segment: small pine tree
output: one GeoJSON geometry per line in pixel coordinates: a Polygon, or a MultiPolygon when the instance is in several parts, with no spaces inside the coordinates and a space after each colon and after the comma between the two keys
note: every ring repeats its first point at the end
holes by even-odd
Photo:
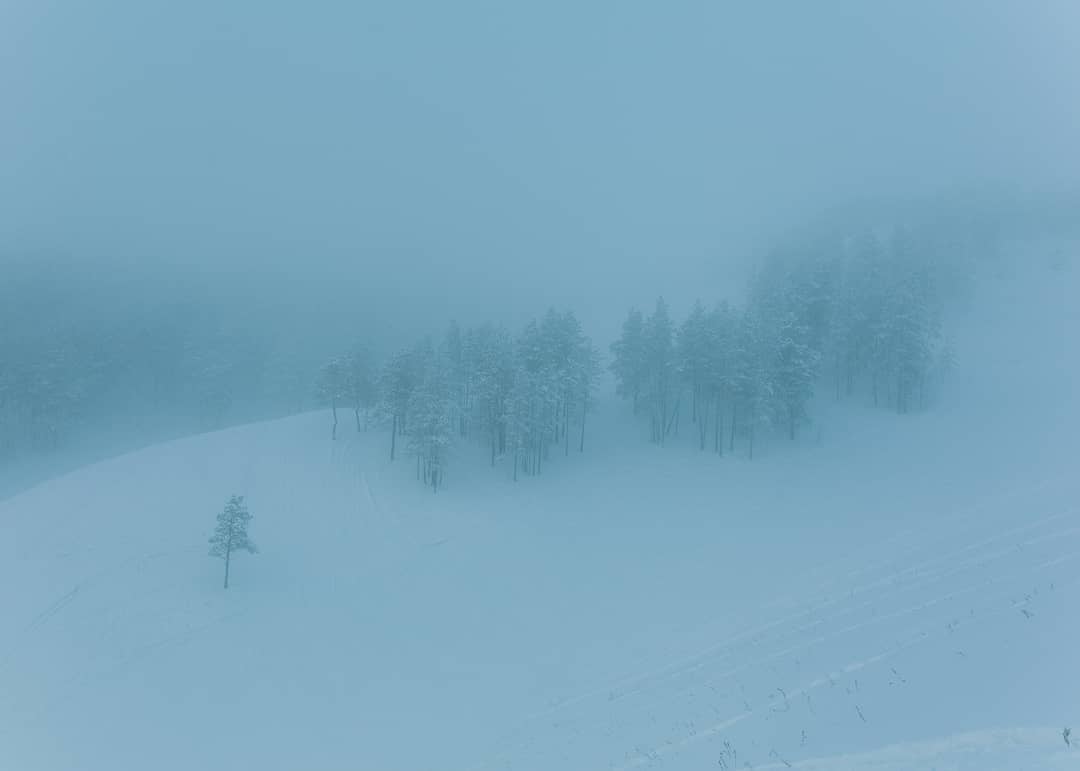
{"type": "Polygon", "coordinates": [[[214,534],[209,540],[211,547],[208,555],[223,559],[225,564],[224,575],[224,589],[229,587],[229,573],[231,554],[236,551],[246,551],[252,554],[257,553],[257,548],[248,535],[247,528],[252,518],[244,502],[243,496],[231,495],[224,508],[217,516],[217,524],[214,534]]]}

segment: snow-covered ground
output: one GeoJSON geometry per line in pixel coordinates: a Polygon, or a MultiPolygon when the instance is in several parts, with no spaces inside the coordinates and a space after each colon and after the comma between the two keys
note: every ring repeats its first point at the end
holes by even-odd
{"type": "Polygon", "coordinates": [[[1080,749],[1068,747],[1061,731],[1079,725],[1080,478],[1077,455],[1076,271],[1069,267],[991,282],[957,338],[962,363],[937,410],[905,418],[857,407],[830,408],[800,442],[769,441],[756,459],[695,453],[691,445],[653,448],[615,400],[600,403],[583,458],[553,459],[542,477],[513,483],[504,468],[488,469],[482,450],[459,449],[438,496],[416,483],[409,459],[388,464],[386,433],[328,435],[328,415],[312,414],[183,439],[82,469],[0,503],[0,770],[379,769],[783,769],[1080,769],[1080,749]],[[260,554],[236,558],[229,591],[221,590],[221,563],[205,555],[216,513],[231,492],[247,495],[260,554]]]}

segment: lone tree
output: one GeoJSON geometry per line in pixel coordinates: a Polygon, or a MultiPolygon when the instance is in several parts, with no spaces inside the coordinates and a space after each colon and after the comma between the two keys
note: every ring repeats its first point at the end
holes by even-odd
{"type": "Polygon", "coordinates": [[[224,581],[224,589],[229,587],[229,571],[231,554],[236,551],[246,551],[252,554],[257,553],[257,548],[246,532],[252,517],[244,503],[243,496],[231,495],[223,511],[217,515],[217,524],[214,534],[209,540],[211,546],[209,556],[223,558],[225,564],[224,581]]]}

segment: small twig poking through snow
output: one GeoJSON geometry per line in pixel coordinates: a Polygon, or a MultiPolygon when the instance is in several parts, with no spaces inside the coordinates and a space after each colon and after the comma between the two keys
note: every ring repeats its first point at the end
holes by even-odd
{"type": "Polygon", "coordinates": [[[1071,730],[1069,727],[1065,727],[1062,733],[1063,739],[1067,746],[1071,748],[1071,730]]]}
{"type": "Polygon", "coordinates": [[[791,768],[793,766],[789,762],[777,753],[775,749],[771,749],[769,755],[770,757],[775,759],[784,764],[785,767],[791,768]]]}
{"type": "Polygon", "coordinates": [[[906,684],[906,679],[901,676],[898,671],[894,668],[890,668],[892,672],[896,679],[889,681],[889,685],[902,684],[906,684]]]}
{"type": "Polygon", "coordinates": [[[777,707],[773,706],[769,708],[773,712],[785,712],[790,711],[790,704],[786,692],[782,688],[778,688],[777,691],[783,699],[783,707],[777,707]]]}
{"type": "Polygon", "coordinates": [[[856,710],[862,722],[866,723],[867,721],[861,709],[857,704],[856,706],[856,710]]]}
{"type": "Polygon", "coordinates": [[[1025,608],[1021,609],[1021,613],[1025,616],[1026,620],[1032,618],[1034,614],[1025,608]]]}

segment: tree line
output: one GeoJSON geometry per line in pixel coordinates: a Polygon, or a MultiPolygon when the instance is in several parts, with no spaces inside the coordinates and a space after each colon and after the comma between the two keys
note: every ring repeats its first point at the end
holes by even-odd
{"type": "Polygon", "coordinates": [[[572,447],[584,451],[587,419],[601,371],[600,355],[573,312],[550,310],[540,319],[530,321],[516,336],[500,325],[486,324],[465,329],[452,322],[438,344],[428,337],[395,353],[376,369],[366,347],[329,360],[319,373],[316,389],[319,399],[332,409],[331,439],[337,439],[340,408],[352,411],[357,432],[373,419],[389,427],[389,458],[394,461],[403,449],[415,458],[417,478],[437,491],[444,478],[449,447],[455,438],[481,443],[487,448],[491,465],[508,457],[514,479],[520,474],[539,474],[553,449],[569,455],[572,447]]]}
{"type": "Polygon", "coordinates": [[[663,300],[647,311],[630,310],[616,342],[601,356],[572,312],[554,310],[513,332],[495,323],[449,330],[386,356],[386,340],[368,339],[369,346],[326,359],[353,331],[308,324],[303,319],[247,318],[242,309],[214,309],[183,301],[133,303],[109,314],[97,305],[68,309],[69,298],[51,298],[16,282],[0,283],[0,464],[29,455],[54,453],[77,440],[107,432],[151,440],[311,409],[313,396],[333,408],[350,410],[358,429],[373,421],[390,429],[390,453],[417,459],[418,477],[437,489],[445,478],[450,445],[463,439],[485,444],[493,464],[505,459],[514,476],[540,473],[555,449],[583,448],[589,411],[604,370],[658,445],[690,427],[698,447],[722,454],[741,445],[750,456],[763,432],[796,435],[809,423],[815,400],[856,398],[906,414],[929,403],[954,357],[941,332],[944,303],[989,248],[977,229],[897,228],[805,239],[763,261],[745,293],[717,288],[717,294],[743,295],[739,302],[698,303],[679,319],[663,300]]]}
{"type": "Polygon", "coordinates": [[[174,435],[221,428],[234,423],[291,414],[312,406],[311,381],[326,352],[300,342],[301,334],[286,336],[257,322],[245,326],[217,316],[203,306],[161,303],[130,313],[65,312],[49,303],[9,302],[11,289],[0,286],[0,315],[0,463],[54,454],[88,437],[104,433],[128,435],[145,441],[174,435]]]}
{"type": "Polygon", "coordinates": [[[763,429],[781,428],[791,440],[808,420],[815,395],[828,394],[837,401],[866,393],[875,406],[889,407],[902,414],[924,407],[953,363],[954,353],[942,334],[942,303],[933,261],[916,248],[907,232],[899,231],[885,239],[870,233],[809,255],[777,255],[754,277],[745,306],[737,309],[723,301],[708,310],[699,300],[682,323],[676,326],[662,297],[649,317],[631,309],[612,348],[617,393],[631,401],[634,413],[648,416],[651,440],[662,445],[687,418],[695,427],[699,447],[721,454],[743,440],[752,458],[755,436],[763,429]]]}
{"type": "MultiPolygon", "coordinates": [[[[616,393],[630,403],[633,414],[647,421],[650,441],[663,445],[689,423],[699,449],[722,455],[742,443],[750,459],[760,433],[782,433],[793,440],[810,419],[815,398],[864,398],[902,414],[925,407],[951,365],[954,354],[942,335],[942,299],[934,259],[902,229],[883,236],[872,233],[830,242],[817,250],[774,254],[755,275],[741,308],[723,300],[708,308],[699,300],[679,323],[662,297],[648,315],[631,308],[605,364],[614,376],[616,393]]],[[[352,411],[357,432],[373,421],[389,428],[389,455],[392,461],[404,450],[415,458],[417,478],[437,490],[445,477],[448,451],[455,439],[479,441],[488,447],[491,465],[505,457],[514,474],[540,474],[553,449],[584,451],[587,418],[605,362],[573,313],[551,310],[513,335],[502,326],[487,324],[463,330],[453,322],[437,344],[428,338],[397,352],[377,367],[365,347],[332,359],[321,369],[317,386],[318,399],[332,408],[331,438],[337,438],[339,408],[352,411]]]]}

